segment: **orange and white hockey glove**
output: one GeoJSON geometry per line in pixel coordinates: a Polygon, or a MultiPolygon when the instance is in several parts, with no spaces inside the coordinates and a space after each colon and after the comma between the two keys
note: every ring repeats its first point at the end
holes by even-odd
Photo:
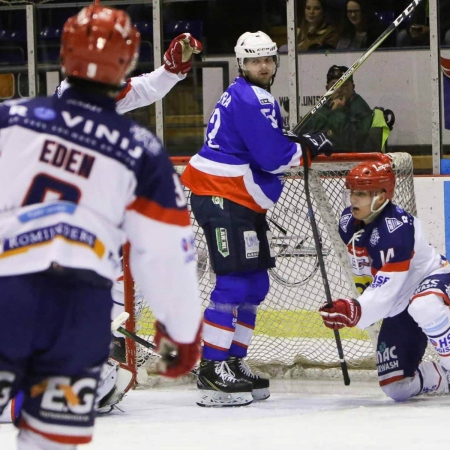
{"type": "Polygon", "coordinates": [[[193,343],[179,343],[171,338],[163,324],[156,320],[155,326],[156,332],[154,341],[156,345],[156,352],[162,357],[158,362],[158,371],[161,375],[172,378],[176,378],[188,374],[194,367],[200,358],[201,352],[201,337],[202,325],[201,323],[193,343]]]}
{"type": "Polygon", "coordinates": [[[189,33],[183,33],[173,39],[168,49],[164,55],[164,66],[166,70],[177,75],[178,73],[185,74],[191,70],[192,64],[192,55],[200,53],[202,50],[202,44],[189,33]]]}

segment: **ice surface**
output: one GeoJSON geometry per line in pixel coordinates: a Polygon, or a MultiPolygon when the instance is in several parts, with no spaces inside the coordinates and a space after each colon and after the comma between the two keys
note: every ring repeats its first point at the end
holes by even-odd
{"type": "MultiPolygon", "coordinates": [[[[387,450],[449,450],[450,439],[443,424],[450,408],[450,396],[437,397],[425,396],[414,398],[402,404],[396,404],[385,396],[376,382],[354,382],[346,388],[341,380],[272,380],[271,398],[266,401],[239,408],[202,408],[195,405],[197,392],[194,385],[171,386],[155,389],[131,391],[120,405],[124,412],[117,412],[98,418],[93,442],[89,445],[79,446],[79,450],[183,450],[187,449],[198,450],[350,450],[382,449],[387,450]]],[[[15,449],[15,439],[16,431],[12,425],[0,425],[0,450],[15,449]]]]}

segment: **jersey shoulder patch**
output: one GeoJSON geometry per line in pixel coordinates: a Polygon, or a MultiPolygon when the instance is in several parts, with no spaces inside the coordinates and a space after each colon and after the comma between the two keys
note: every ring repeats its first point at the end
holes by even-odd
{"type": "Polygon", "coordinates": [[[339,224],[341,229],[345,232],[347,232],[347,228],[350,221],[352,217],[352,214],[350,213],[346,214],[344,214],[341,216],[339,224]]]}
{"type": "Polygon", "coordinates": [[[163,148],[159,140],[147,129],[135,123],[130,127],[130,132],[134,139],[140,144],[151,154],[155,156],[161,153],[163,148]]]}
{"type": "Polygon", "coordinates": [[[270,104],[270,105],[274,106],[275,102],[275,100],[272,94],[271,94],[267,91],[257,86],[252,85],[251,87],[255,93],[256,97],[261,105],[266,105],[270,104]]]}
{"type": "Polygon", "coordinates": [[[403,226],[403,222],[400,220],[394,217],[390,218],[391,217],[386,217],[385,220],[386,225],[389,232],[390,233],[392,233],[402,226],[403,226]]]}

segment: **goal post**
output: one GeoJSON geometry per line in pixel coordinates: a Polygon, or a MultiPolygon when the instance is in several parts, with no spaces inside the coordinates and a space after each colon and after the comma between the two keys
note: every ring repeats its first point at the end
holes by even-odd
{"type": "MultiPolygon", "coordinates": [[[[339,366],[333,332],[325,327],[317,310],[326,300],[304,192],[303,168],[299,167],[285,173],[283,191],[278,203],[266,214],[272,234],[270,244],[276,256],[276,267],[269,270],[271,285],[268,295],[258,310],[257,324],[248,355],[248,363],[259,368],[271,366],[288,368],[297,365],[322,368],[339,366]]],[[[311,197],[322,246],[322,251],[333,300],[347,295],[353,297],[358,295],[357,286],[359,281],[364,285],[364,280],[354,280],[349,261],[346,247],[339,237],[338,228],[339,218],[344,207],[342,198],[345,187],[345,177],[350,169],[362,161],[383,161],[390,159],[396,175],[394,202],[410,213],[417,215],[414,191],[412,157],[406,153],[353,153],[318,157],[313,163],[309,173],[311,197]]],[[[376,327],[364,331],[354,328],[340,330],[344,353],[349,368],[375,368],[375,353],[372,341],[376,339],[376,327]]],[[[137,287],[133,284],[125,290],[126,311],[135,317],[128,325],[129,329],[145,339],[153,339],[153,317],[137,287]]],[[[201,297],[204,308],[208,305],[215,278],[210,266],[205,237],[191,213],[197,248],[197,272],[201,297]]],[[[139,367],[144,365],[149,356],[139,357],[140,351],[134,342],[127,340],[127,354],[136,358],[132,363],[139,367]]],[[[181,157],[171,159],[178,173],[182,173],[190,158],[181,157]]],[[[190,206],[190,190],[184,189],[190,206]]],[[[130,275],[125,280],[125,284],[133,283],[130,275]]],[[[124,266],[128,264],[124,254],[124,266]]]]}

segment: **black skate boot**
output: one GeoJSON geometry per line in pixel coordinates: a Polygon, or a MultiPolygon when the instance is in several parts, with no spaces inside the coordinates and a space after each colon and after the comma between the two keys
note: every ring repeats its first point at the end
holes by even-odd
{"type": "Polygon", "coordinates": [[[234,373],[236,378],[252,383],[253,390],[252,391],[253,400],[256,401],[265,400],[270,396],[269,387],[270,384],[269,379],[261,377],[258,375],[253,373],[250,368],[242,358],[234,357],[229,357],[227,361],[230,368],[234,373]]]}
{"type": "Polygon", "coordinates": [[[202,359],[198,368],[198,373],[197,386],[200,391],[199,399],[196,405],[210,407],[242,406],[250,404],[253,400],[252,395],[252,383],[236,378],[234,374],[230,369],[226,361],[217,361],[202,359]]]}

